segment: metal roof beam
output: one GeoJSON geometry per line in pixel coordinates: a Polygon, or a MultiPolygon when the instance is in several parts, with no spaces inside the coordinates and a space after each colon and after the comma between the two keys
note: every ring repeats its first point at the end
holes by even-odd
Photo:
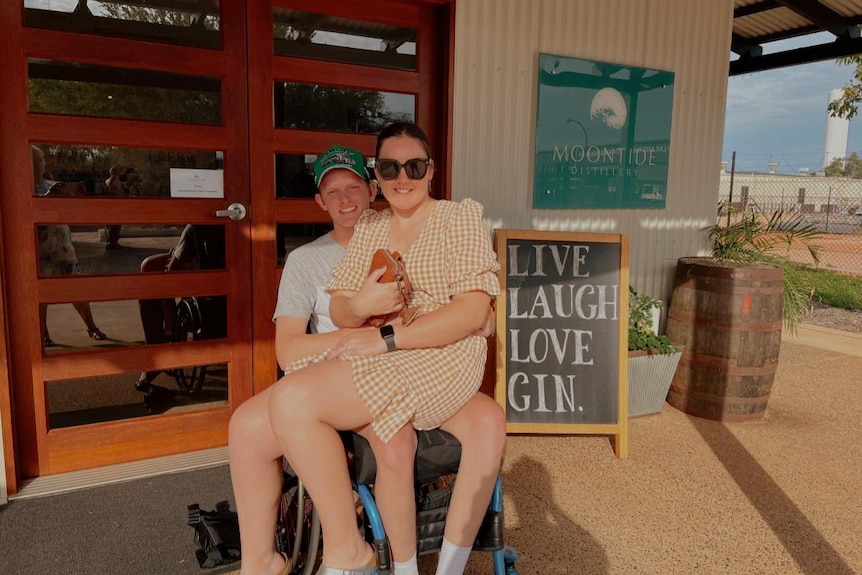
{"type": "Polygon", "coordinates": [[[834,59],[862,53],[862,38],[855,38],[851,39],[839,39],[830,43],[805,47],[753,57],[740,58],[729,63],[729,72],[730,76],[801,64],[834,59]]]}
{"type": "Polygon", "coordinates": [[[736,33],[732,34],[731,50],[742,58],[754,57],[761,56],[763,52],[763,46],[746,38],[736,33]]]}
{"type": "Polygon", "coordinates": [[[779,4],[788,8],[819,26],[839,38],[856,38],[860,37],[860,29],[842,16],[816,0],[776,0],[779,4]]]}

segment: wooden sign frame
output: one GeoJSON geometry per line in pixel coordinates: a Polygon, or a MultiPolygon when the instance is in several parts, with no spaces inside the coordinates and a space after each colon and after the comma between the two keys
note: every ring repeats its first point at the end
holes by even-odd
{"type": "MultiPolygon", "coordinates": [[[[501,267],[498,275],[502,291],[497,301],[495,398],[506,412],[507,432],[514,433],[612,435],[617,458],[628,457],[628,344],[629,245],[627,236],[615,234],[496,229],[495,234],[496,253],[501,267]],[[616,326],[612,318],[608,318],[603,333],[612,337],[615,329],[618,349],[600,352],[606,363],[595,369],[598,374],[601,370],[613,372],[615,359],[617,381],[608,382],[607,386],[592,379],[589,385],[616,400],[616,406],[606,407],[606,414],[615,415],[615,421],[593,423],[511,421],[515,418],[509,407],[510,374],[523,384],[528,375],[520,372],[508,374],[508,363],[511,347],[520,355],[515,346],[510,346],[510,334],[519,337],[519,330],[510,330],[510,319],[521,320],[529,317],[515,305],[510,306],[510,295],[518,296],[519,289],[510,284],[510,246],[515,248],[516,261],[525,244],[529,244],[535,259],[546,250],[555,250],[545,263],[532,261],[535,273],[516,269],[514,276],[534,276],[533,285],[554,280],[553,272],[559,272],[556,289],[562,291],[560,287],[565,269],[570,265],[572,277],[568,279],[569,293],[574,293],[576,286],[588,283],[588,278],[575,275],[575,265],[583,264],[586,268],[577,271],[588,274],[589,247],[596,246],[596,252],[608,251],[607,244],[618,245],[619,261],[609,263],[606,259],[594,261],[618,273],[616,291],[616,326]]],[[[559,359],[559,370],[594,370],[593,358],[574,368],[565,367],[578,362],[562,362],[562,352],[568,353],[568,337],[574,331],[564,327],[565,337],[555,335],[553,357],[559,359]]],[[[574,399],[567,396],[568,402],[560,402],[556,409],[541,409],[544,419],[556,416],[543,413],[563,412],[561,405],[568,404],[573,415],[563,416],[575,419],[587,417],[574,414],[574,399]]],[[[584,358],[592,352],[588,347],[594,333],[590,330],[577,330],[585,337],[580,348],[584,358]]],[[[582,316],[564,323],[557,319],[557,326],[573,326],[592,318],[582,316]]],[[[529,316],[536,326],[550,332],[542,318],[529,316]]],[[[577,374],[566,374],[573,397],[577,374]]],[[[536,377],[538,387],[543,389],[547,374],[536,377]]],[[[540,305],[544,317],[551,315],[549,310],[541,305],[542,299],[540,305]]],[[[545,394],[543,390],[538,401],[545,407],[545,394]]],[[[583,285],[587,292],[592,293],[591,285],[583,285]]],[[[556,398],[561,397],[559,388],[565,385],[558,385],[556,398]]],[[[575,314],[573,298],[570,313],[575,314]]],[[[546,358],[550,345],[545,345],[546,358]]],[[[518,414],[518,418],[531,417],[518,414]]]]}

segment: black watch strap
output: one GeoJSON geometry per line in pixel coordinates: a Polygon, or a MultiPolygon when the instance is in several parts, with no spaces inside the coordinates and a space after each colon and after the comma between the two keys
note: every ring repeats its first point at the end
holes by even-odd
{"type": "Polygon", "coordinates": [[[385,325],[378,329],[381,336],[385,342],[388,350],[390,352],[397,350],[395,339],[394,328],[390,325],[385,325]]]}

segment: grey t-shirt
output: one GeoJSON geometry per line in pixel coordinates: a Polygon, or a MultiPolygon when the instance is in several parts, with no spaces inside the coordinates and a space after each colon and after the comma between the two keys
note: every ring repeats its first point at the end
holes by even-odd
{"type": "Polygon", "coordinates": [[[329,311],[330,295],[323,289],[330,277],[332,268],[341,260],[346,251],[328,233],[313,241],[297,248],[289,253],[285,262],[279,286],[277,302],[273,320],[281,316],[288,316],[309,319],[312,333],[326,333],[337,329],[330,318],[329,311]]]}

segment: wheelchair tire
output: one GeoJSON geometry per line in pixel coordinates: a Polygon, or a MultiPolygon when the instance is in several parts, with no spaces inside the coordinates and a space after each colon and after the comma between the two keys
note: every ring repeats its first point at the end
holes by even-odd
{"type": "MultiPolygon", "coordinates": [[[[172,341],[177,342],[196,341],[202,338],[201,328],[202,324],[199,307],[195,298],[191,297],[181,298],[177,306],[177,310],[173,328],[172,341]]],[[[201,388],[205,379],[207,366],[189,366],[171,370],[178,386],[181,390],[191,394],[198,392],[201,388]]]]}
{"type": "Polygon", "coordinates": [[[276,549],[290,559],[292,567],[289,575],[311,575],[318,566],[320,558],[321,529],[319,519],[310,498],[306,494],[302,483],[293,472],[286,468],[284,475],[281,498],[277,520],[276,533],[276,549]]]}

